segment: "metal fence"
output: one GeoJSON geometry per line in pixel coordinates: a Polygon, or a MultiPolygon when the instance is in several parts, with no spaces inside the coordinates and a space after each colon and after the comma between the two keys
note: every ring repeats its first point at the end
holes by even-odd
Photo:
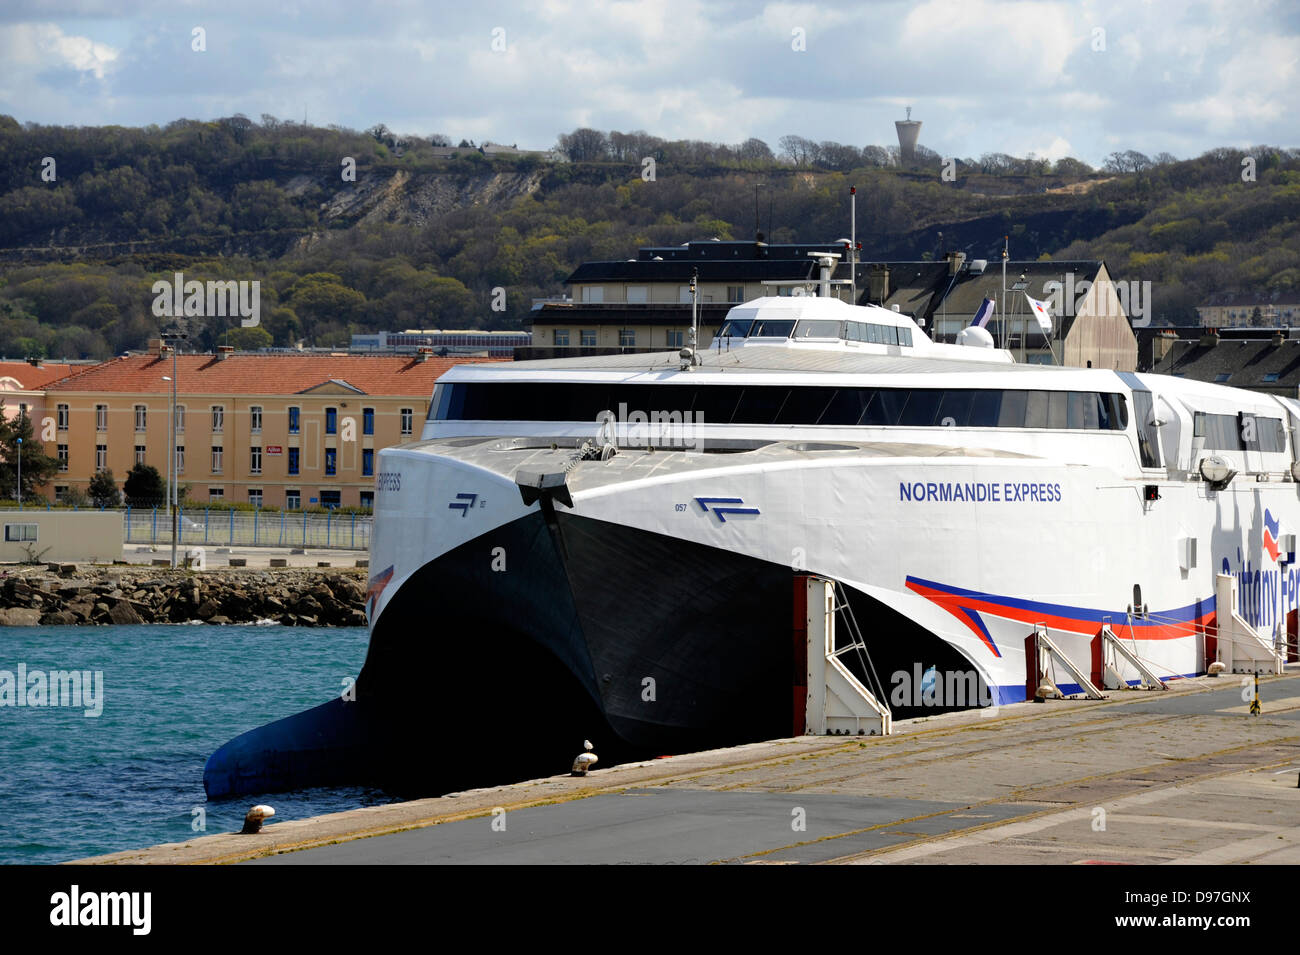
{"type": "MultiPolygon", "coordinates": [[[[369,548],[373,518],[367,515],[278,511],[246,511],[181,508],[178,515],[178,543],[195,545],[335,548],[364,550],[369,548]]],[[[127,508],[124,512],[125,541],[129,543],[170,544],[172,539],[171,515],[167,508],[127,508]]]]}

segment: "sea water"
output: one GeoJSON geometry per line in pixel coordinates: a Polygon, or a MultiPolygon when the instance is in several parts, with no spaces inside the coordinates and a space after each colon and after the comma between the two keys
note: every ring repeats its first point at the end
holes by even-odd
{"type": "Polygon", "coordinates": [[[325,788],[207,802],[201,781],[207,756],[239,733],[319,704],[346,691],[359,672],[368,646],[365,628],[305,628],[195,625],[0,628],[0,863],[50,863],[237,830],[248,807],[262,801],[276,808],[275,822],[394,801],[388,793],[364,788],[325,788]],[[71,680],[52,681],[53,672],[76,670],[83,675],[82,698],[74,701],[71,680]],[[20,666],[27,686],[24,704],[42,699],[35,687],[45,682],[44,706],[15,705],[20,666]]]}

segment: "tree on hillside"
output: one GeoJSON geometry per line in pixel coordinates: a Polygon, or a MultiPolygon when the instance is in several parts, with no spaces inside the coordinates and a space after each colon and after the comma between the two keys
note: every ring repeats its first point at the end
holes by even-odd
{"type": "Polygon", "coordinates": [[[32,419],[23,413],[12,419],[4,415],[4,402],[0,399],[0,459],[0,497],[16,496],[18,492],[17,478],[19,455],[18,439],[22,438],[21,449],[22,494],[23,500],[32,500],[37,490],[43,487],[57,470],[58,462],[46,455],[42,443],[34,438],[32,419]]]}
{"type": "Polygon", "coordinates": [[[245,327],[230,328],[226,335],[226,342],[238,350],[251,351],[271,347],[274,343],[272,334],[261,326],[245,327]]]}
{"type": "Polygon", "coordinates": [[[739,145],[736,150],[737,157],[743,161],[763,163],[772,163],[775,158],[769,146],[763,140],[751,137],[739,145]]]}
{"type": "Polygon", "coordinates": [[[329,321],[347,323],[360,313],[366,302],[364,294],[346,286],[337,274],[320,272],[304,276],[294,284],[290,297],[290,305],[302,323],[308,341],[314,343],[318,326],[329,321]]]}
{"type": "Polygon", "coordinates": [[[1089,175],[1094,171],[1091,166],[1073,157],[1063,157],[1055,162],[1054,171],[1057,175],[1073,177],[1089,175]]]}
{"type": "Polygon", "coordinates": [[[111,469],[107,469],[94,474],[90,479],[87,492],[94,507],[116,507],[120,501],[120,494],[111,469]]]}
{"type": "Polygon", "coordinates": [[[778,141],[781,159],[797,166],[805,166],[813,164],[820,157],[820,147],[816,142],[797,135],[787,135],[781,137],[778,141]]]}
{"type": "Polygon", "coordinates": [[[585,162],[598,161],[607,158],[608,150],[608,141],[605,133],[589,128],[579,128],[568,134],[562,134],[558,140],[558,149],[574,162],[585,162]]]}
{"type": "Polygon", "coordinates": [[[166,483],[157,469],[152,465],[137,463],[129,471],[123,485],[127,505],[135,507],[162,507],[166,501],[166,483]]]}

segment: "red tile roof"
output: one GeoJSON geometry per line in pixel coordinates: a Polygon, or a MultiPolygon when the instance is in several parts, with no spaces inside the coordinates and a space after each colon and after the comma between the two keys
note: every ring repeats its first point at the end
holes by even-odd
{"type": "MultiPolygon", "coordinates": [[[[220,361],[213,355],[181,355],[177,359],[179,392],[187,394],[289,395],[301,393],[333,380],[350,386],[365,394],[430,397],[435,381],[454,365],[507,359],[459,358],[429,358],[421,363],[411,356],[347,356],[276,354],[233,354],[220,361]]],[[[93,366],[48,386],[49,391],[74,392],[169,393],[171,384],[161,379],[172,372],[171,356],[132,355],[93,366]]]]}
{"type": "MultiPolygon", "coordinates": [[[[61,363],[42,363],[38,366],[32,366],[29,362],[7,361],[0,361],[0,379],[11,378],[17,381],[22,386],[20,390],[40,390],[47,384],[67,376],[75,370],[80,370],[84,366],[61,363]]],[[[5,390],[1,385],[0,390],[5,390]]]]}

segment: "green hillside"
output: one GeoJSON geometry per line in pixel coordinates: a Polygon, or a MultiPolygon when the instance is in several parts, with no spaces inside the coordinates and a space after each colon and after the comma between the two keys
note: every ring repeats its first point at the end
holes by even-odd
{"type": "Polygon", "coordinates": [[[158,328],[151,287],[158,278],[259,280],[262,327],[240,330],[237,319],[206,319],[191,330],[201,348],[226,340],[241,347],[345,344],[352,331],[417,327],[521,327],[534,297],[560,294],[564,277],[583,260],[629,258],[639,246],[709,238],[748,238],[758,226],[773,241],[829,241],[848,235],[848,186],[858,186],[858,235],[867,258],[924,259],[954,249],[995,260],[1008,233],[1013,258],[1104,258],[1116,278],[1153,281],[1154,321],[1194,322],[1192,305],[1219,291],[1293,292],[1300,283],[1300,150],[1216,150],[1186,162],[1116,153],[1099,172],[1071,159],[1054,163],[996,155],[956,161],[954,181],[945,180],[943,159],[925,150],[920,166],[902,169],[888,149],[782,139],[780,158],[756,139],[735,147],[582,130],[560,137],[560,145],[576,162],[531,155],[492,159],[468,149],[453,158],[434,154],[446,140],[396,136],[381,126],[362,132],[240,117],[138,129],[41,127],[0,116],[0,355],[100,358],[142,345],[158,328]],[[506,311],[491,311],[492,290],[506,289],[506,311]],[[1255,162],[1254,181],[1242,181],[1245,156],[1255,162]],[[644,157],[655,159],[653,182],[643,178],[644,157]],[[355,182],[343,179],[349,159],[355,162],[355,182]]]}

